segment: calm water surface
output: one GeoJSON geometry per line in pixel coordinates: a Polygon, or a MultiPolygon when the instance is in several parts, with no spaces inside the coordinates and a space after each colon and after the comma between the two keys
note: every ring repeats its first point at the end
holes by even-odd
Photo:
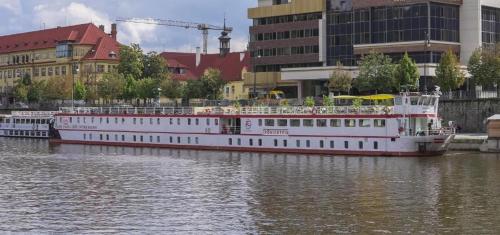
{"type": "Polygon", "coordinates": [[[0,138],[0,232],[47,233],[59,232],[66,233],[221,233],[225,234],[288,233],[414,233],[433,234],[440,233],[500,234],[500,155],[469,153],[451,153],[443,157],[428,158],[338,157],[193,151],[69,145],[50,146],[47,141],[0,138]]]}

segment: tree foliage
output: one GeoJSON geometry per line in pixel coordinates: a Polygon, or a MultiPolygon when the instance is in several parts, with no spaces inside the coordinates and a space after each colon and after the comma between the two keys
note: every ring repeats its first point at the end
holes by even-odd
{"type": "Polygon", "coordinates": [[[190,98],[198,99],[205,98],[205,94],[204,89],[205,89],[201,80],[188,80],[183,87],[182,92],[182,97],[186,99],[192,99],[190,98]]]}
{"type": "Polygon", "coordinates": [[[109,73],[111,74],[105,74],[102,79],[98,82],[98,93],[100,97],[107,101],[109,101],[120,98],[122,97],[124,92],[125,88],[126,81],[121,74],[113,74],[109,73]]]}
{"type": "Polygon", "coordinates": [[[167,71],[167,65],[165,59],[157,53],[153,51],[148,53],[143,57],[143,61],[144,69],[142,76],[146,78],[152,78],[156,80],[160,80],[164,77],[163,76],[167,71]]]}
{"type": "Polygon", "coordinates": [[[398,90],[401,90],[402,87],[405,87],[413,91],[418,89],[418,84],[420,76],[418,70],[417,65],[414,60],[409,57],[408,53],[405,53],[403,57],[400,61],[395,70],[395,79],[398,90]]]}
{"type": "Polygon", "coordinates": [[[80,79],[76,79],[74,87],[74,99],[77,100],[85,100],[87,96],[87,90],[86,88],[80,79]]]}
{"type": "Polygon", "coordinates": [[[28,91],[29,87],[20,82],[14,87],[13,92],[14,98],[19,102],[26,102],[28,99],[28,91]]]}
{"type": "Polygon", "coordinates": [[[395,85],[395,66],[392,62],[391,58],[387,56],[377,52],[371,52],[371,53],[363,57],[360,62],[359,67],[360,71],[358,77],[354,81],[354,87],[358,89],[359,92],[369,92],[373,91],[380,92],[392,92],[395,88],[394,83],[395,85]]]}
{"type": "Polygon", "coordinates": [[[47,80],[45,88],[45,97],[49,100],[67,100],[71,99],[71,95],[72,79],[71,77],[51,77],[51,78],[47,80]]]}
{"type": "Polygon", "coordinates": [[[222,90],[226,83],[223,79],[222,81],[221,73],[219,70],[210,68],[206,70],[204,74],[201,78],[201,81],[203,85],[204,92],[203,92],[205,97],[204,98],[213,100],[217,99],[221,99],[223,94],[223,90],[222,90]]]}
{"type": "Polygon", "coordinates": [[[497,44],[495,47],[482,49],[478,49],[474,52],[470,58],[468,66],[468,70],[471,75],[471,80],[476,84],[483,86],[500,85],[500,44],[497,44]]]}
{"type": "Polygon", "coordinates": [[[27,96],[28,102],[33,103],[42,101],[44,99],[44,95],[46,87],[46,81],[42,80],[38,81],[33,81],[31,85],[28,89],[28,93],[27,96]]]}
{"type": "Polygon", "coordinates": [[[436,78],[435,80],[437,85],[443,90],[450,91],[458,88],[463,84],[465,80],[465,74],[461,71],[457,56],[450,50],[448,51],[444,53],[438,66],[436,69],[436,78]]]}
{"type": "Polygon", "coordinates": [[[137,98],[139,98],[145,100],[154,98],[158,96],[158,91],[159,85],[157,81],[151,78],[147,78],[140,80],[136,81],[136,86],[137,98]]]}
{"type": "Polygon", "coordinates": [[[169,76],[168,76],[161,81],[160,86],[163,97],[164,96],[168,98],[178,98],[182,97],[182,85],[178,81],[173,79],[169,76]]]}
{"type": "Polygon", "coordinates": [[[352,77],[350,73],[344,70],[343,66],[339,61],[336,68],[331,75],[328,84],[329,89],[334,92],[346,92],[348,93],[352,87],[353,78],[352,77]]]}
{"type": "Polygon", "coordinates": [[[130,75],[135,79],[141,79],[143,75],[144,67],[144,58],[142,50],[138,44],[131,44],[131,46],[121,46],[120,51],[120,61],[118,67],[118,73],[130,75]]]}

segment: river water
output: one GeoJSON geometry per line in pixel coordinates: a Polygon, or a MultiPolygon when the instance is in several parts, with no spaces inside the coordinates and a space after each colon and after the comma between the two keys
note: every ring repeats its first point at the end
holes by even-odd
{"type": "Polygon", "coordinates": [[[0,232],[47,233],[156,233],[169,234],[200,233],[245,234],[268,233],[369,233],[480,234],[500,234],[500,155],[454,152],[442,157],[422,158],[350,157],[338,157],[201,151],[68,145],[51,145],[45,140],[0,138],[0,232]]]}

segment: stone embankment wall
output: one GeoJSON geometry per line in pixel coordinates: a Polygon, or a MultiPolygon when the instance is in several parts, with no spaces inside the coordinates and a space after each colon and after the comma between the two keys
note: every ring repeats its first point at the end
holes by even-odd
{"type": "Polygon", "coordinates": [[[462,128],[461,132],[466,133],[486,133],[486,119],[495,114],[500,114],[500,99],[484,99],[462,100],[452,100],[440,101],[439,108],[439,114],[443,119],[445,125],[450,120],[454,121],[462,128]]]}

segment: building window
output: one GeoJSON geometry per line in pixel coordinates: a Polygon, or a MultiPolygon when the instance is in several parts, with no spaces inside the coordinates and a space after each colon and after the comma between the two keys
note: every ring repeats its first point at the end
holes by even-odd
{"type": "Polygon", "coordinates": [[[66,75],[67,74],[66,70],[66,66],[61,66],[61,75],[66,75]]]}
{"type": "Polygon", "coordinates": [[[56,46],[56,57],[59,58],[71,57],[72,55],[72,46],[67,44],[60,44],[56,46]]]}
{"type": "Polygon", "coordinates": [[[43,67],[41,69],[41,76],[46,76],[46,69],[47,68],[43,67]]]}
{"type": "Polygon", "coordinates": [[[48,67],[48,76],[53,76],[53,67],[48,67]]]}
{"type": "Polygon", "coordinates": [[[104,73],[105,71],[105,66],[103,65],[97,65],[96,72],[99,73],[104,73]]]}
{"type": "Polygon", "coordinates": [[[60,67],[56,66],[55,68],[54,66],[54,72],[56,76],[59,76],[60,74],[60,67]]]}

